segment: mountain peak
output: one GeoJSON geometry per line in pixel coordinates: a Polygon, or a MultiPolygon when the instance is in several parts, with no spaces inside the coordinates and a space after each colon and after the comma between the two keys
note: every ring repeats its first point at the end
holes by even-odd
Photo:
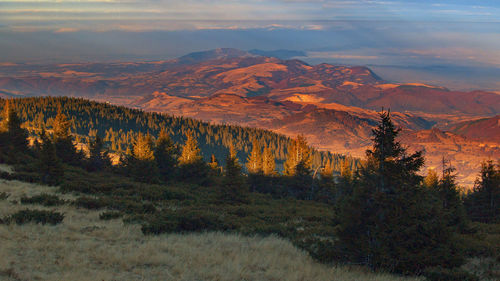
{"type": "Polygon", "coordinates": [[[179,58],[178,57],[178,62],[182,64],[194,64],[210,60],[223,59],[239,57],[249,57],[254,55],[242,50],[231,48],[218,48],[215,49],[204,51],[190,53],[179,58]]]}

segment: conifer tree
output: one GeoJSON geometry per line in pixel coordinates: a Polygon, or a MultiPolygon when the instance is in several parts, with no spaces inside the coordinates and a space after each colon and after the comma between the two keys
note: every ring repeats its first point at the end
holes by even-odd
{"type": "Polygon", "coordinates": [[[340,222],[337,234],[339,239],[339,252],[353,262],[363,263],[373,268],[402,273],[417,273],[430,266],[454,267],[459,265],[464,261],[457,243],[452,234],[454,230],[448,226],[448,220],[444,214],[442,205],[437,203],[432,193],[426,189],[421,188],[422,177],[417,173],[425,161],[420,152],[409,155],[396,139],[398,131],[391,122],[389,111],[380,114],[381,120],[377,128],[373,130],[374,149],[367,151],[367,159],[359,170],[353,195],[343,200],[338,217],[340,222]]]}
{"type": "Polygon", "coordinates": [[[262,166],[263,174],[266,176],[272,176],[276,175],[276,167],[275,158],[271,150],[268,146],[266,146],[263,153],[262,158],[262,166]]]}
{"type": "Polygon", "coordinates": [[[179,175],[182,180],[195,183],[204,185],[209,182],[209,168],[203,160],[203,158],[201,154],[201,150],[198,146],[198,144],[191,131],[186,134],[186,141],[182,148],[182,152],[179,161],[179,175]]]}
{"type": "Polygon", "coordinates": [[[64,174],[64,170],[60,160],[57,156],[55,146],[50,138],[49,138],[44,129],[42,129],[41,138],[41,146],[39,151],[38,164],[41,181],[45,183],[51,185],[55,185],[61,182],[64,174]]]}
{"type": "Polygon", "coordinates": [[[62,112],[61,108],[59,106],[57,114],[53,122],[53,141],[56,148],[56,153],[59,159],[61,159],[63,162],[75,165],[79,164],[81,160],[81,155],[77,152],[76,148],[73,143],[73,138],[71,134],[71,124],[67,117],[62,112]]]}
{"type": "Polygon", "coordinates": [[[237,203],[244,203],[246,190],[245,180],[242,175],[242,168],[239,162],[237,157],[237,153],[232,143],[230,147],[229,153],[226,158],[226,165],[224,173],[223,187],[221,191],[221,199],[226,202],[237,203]]]}
{"type": "Polygon", "coordinates": [[[4,142],[1,146],[5,149],[7,153],[13,153],[26,152],[28,148],[28,143],[27,139],[28,135],[27,131],[21,127],[21,121],[18,116],[13,106],[11,105],[9,100],[6,100],[4,110],[2,114],[2,120],[0,124],[0,130],[4,135],[4,142]]]}
{"type": "Polygon", "coordinates": [[[323,167],[320,172],[320,179],[318,184],[318,188],[313,195],[315,199],[324,202],[329,202],[333,200],[336,195],[336,186],[333,175],[334,169],[333,171],[333,166],[330,159],[328,159],[323,167]]]}
{"type": "Polygon", "coordinates": [[[433,189],[437,189],[439,182],[439,178],[436,171],[433,169],[429,169],[427,175],[424,179],[424,186],[427,188],[433,189]]]}
{"type": "Polygon", "coordinates": [[[219,164],[214,154],[211,155],[211,160],[208,164],[208,165],[211,169],[211,170],[215,176],[217,176],[221,175],[222,171],[222,167],[219,164]]]}
{"type": "Polygon", "coordinates": [[[186,135],[186,141],[182,148],[182,152],[178,162],[182,165],[197,163],[197,162],[202,161],[203,157],[202,159],[201,151],[195,138],[194,137],[192,132],[188,132],[186,135]]]}
{"type": "Polygon", "coordinates": [[[298,135],[297,138],[292,141],[288,148],[288,151],[285,163],[284,164],[284,175],[289,176],[294,176],[297,171],[297,166],[301,163],[300,171],[310,170],[312,165],[312,152],[310,147],[308,146],[304,136],[302,135],[298,135]]]}
{"type": "Polygon", "coordinates": [[[153,144],[153,140],[150,134],[145,135],[141,133],[139,133],[135,141],[133,148],[133,154],[136,159],[146,161],[152,161],[155,159],[154,154],[153,144]]]}
{"type": "Polygon", "coordinates": [[[338,177],[337,193],[336,195],[338,199],[342,198],[344,196],[351,195],[353,190],[353,175],[350,163],[347,159],[343,159],[341,162],[340,173],[340,177],[338,177]]]}
{"type": "Polygon", "coordinates": [[[157,166],[155,161],[153,143],[152,137],[148,134],[146,135],[139,133],[135,142],[132,150],[132,154],[128,162],[129,165],[128,170],[135,180],[142,182],[151,183],[155,183],[159,181],[159,175],[157,166]]]}
{"type": "Polygon", "coordinates": [[[460,189],[456,183],[456,179],[455,168],[451,166],[451,163],[447,163],[443,157],[442,166],[443,164],[442,178],[438,182],[438,184],[434,190],[441,202],[448,221],[449,226],[456,227],[461,230],[465,229],[467,223],[465,209],[461,198],[460,189]]]}
{"type": "Polygon", "coordinates": [[[162,129],[157,139],[154,153],[154,157],[156,161],[161,177],[166,181],[170,180],[174,176],[176,167],[178,163],[178,157],[179,151],[178,147],[174,143],[171,138],[168,134],[165,129],[162,129]]]}
{"type": "Polygon", "coordinates": [[[496,165],[490,160],[482,163],[479,175],[476,179],[472,193],[467,196],[466,200],[467,212],[472,220],[487,223],[496,223],[500,222],[500,162],[496,165]]]}
{"type": "Polygon", "coordinates": [[[104,143],[101,138],[97,135],[94,140],[90,142],[89,147],[89,158],[87,162],[87,170],[92,171],[100,171],[111,167],[111,161],[109,156],[108,151],[104,146],[104,143]]]}
{"type": "Polygon", "coordinates": [[[252,145],[252,150],[250,155],[248,156],[246,165],[248,173],[251,174],[261,174],[263,171],[263,164],[262,151],[261,147],[259,143],[256,139],[254,139],[252,145]]]}

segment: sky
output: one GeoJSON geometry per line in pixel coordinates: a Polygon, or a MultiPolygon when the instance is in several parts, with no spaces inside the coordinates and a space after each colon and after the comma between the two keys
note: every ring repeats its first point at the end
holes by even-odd
{"type": "Polygon", "coordinates": [[[255,48],[267,50],[280,49],[302,50],[307,53],[306,61],[313,64],[323,62],[346,64],[368,65],[393,80],[421,79],[437,83],[444,82],[462,87],[500,89],[500,82],[495,82],[500,73],[500,1],[496,0],[269,0],[33,0],[0,1],[0,62],[25,62],[38,63],[59,62],[153,60],[173,58],[190,52],[222,47],[231,47],[247,50],[255,48]]]}
{"type": "Polygon", "coordinates": [[[418,21],[462,21],[498,22],[500,18],[500,1],[493,0],[292,0],[124,0],[0,0],[0,19],[5,28],[22,31],[33,30],[51,30],[62,32],[81,30],[103,31],[110,30],[126,30],[131,31],[228,28],[253,28],[274,26],[281,26],[280,21],[298,21],[294,24],[284,25],[288,27],[310,29],[321,29],[326,27],[314,21],[343,20],[395,20],[418,21]]]}

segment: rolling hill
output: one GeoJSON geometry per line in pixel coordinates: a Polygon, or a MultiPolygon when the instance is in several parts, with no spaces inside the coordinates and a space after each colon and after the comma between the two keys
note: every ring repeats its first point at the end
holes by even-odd
{"type": "Polygon", "coordinates": [[[464,92],[452,91],[442,87],[415,83],[397,83],[385,81],[366,67],[323,64],[311,65],[296,59],[289,60],[263,56],[274,54],[269,52],[245,51],[227,48],[194,53],[172,60],[148,62],[92,63],[48,65],[6,65],[0,67],[0,92],[5,97],[15,95],[20,96],[59,95],[83,97],[150,111],[173,114],[221,124],[232,124],[269,129],[292,137],[303,132],[311,144],[317,148],[361,157],[370,142],[371,130],[378,119],[377,110],[390,107],[395,123],[403,129],[404,135],[413,136],[421,130],[439,129],[452,131],[453,136],[423,142],[418,138],[406,137],[406,144],[428,151],[429,166],[435,166],[443,156],[450,159],[459,159],[460,173],[470,186],[481,159],[500,158],[497,148],[500,144],[500,133],[492,120],[484,119],[500,114],[500,94],[481,91],[464,92]],[[460,150],[456,144],[460,135],[467,138],[459,140],[460,150]]]}

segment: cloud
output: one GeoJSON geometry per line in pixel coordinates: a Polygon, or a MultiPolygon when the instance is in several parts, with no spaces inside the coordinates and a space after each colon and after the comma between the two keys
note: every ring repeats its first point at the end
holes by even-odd
{"type": "Polygon", "coordinates": [[[66,27],[67,28],[62,27],[64,28],[59,28],[55,30],[54,29],[54,33],[61,33],[76,32],[80,30],[76,28],[66,27]]]}
{"type": "Polygon", "coordinates": [[[310,58],[334,59],[353,59],[372,60],[377,59],[380,57],[373,55],[362,55],[348,54],[332,52],[307,52],[307,56],[310,58]]]}

